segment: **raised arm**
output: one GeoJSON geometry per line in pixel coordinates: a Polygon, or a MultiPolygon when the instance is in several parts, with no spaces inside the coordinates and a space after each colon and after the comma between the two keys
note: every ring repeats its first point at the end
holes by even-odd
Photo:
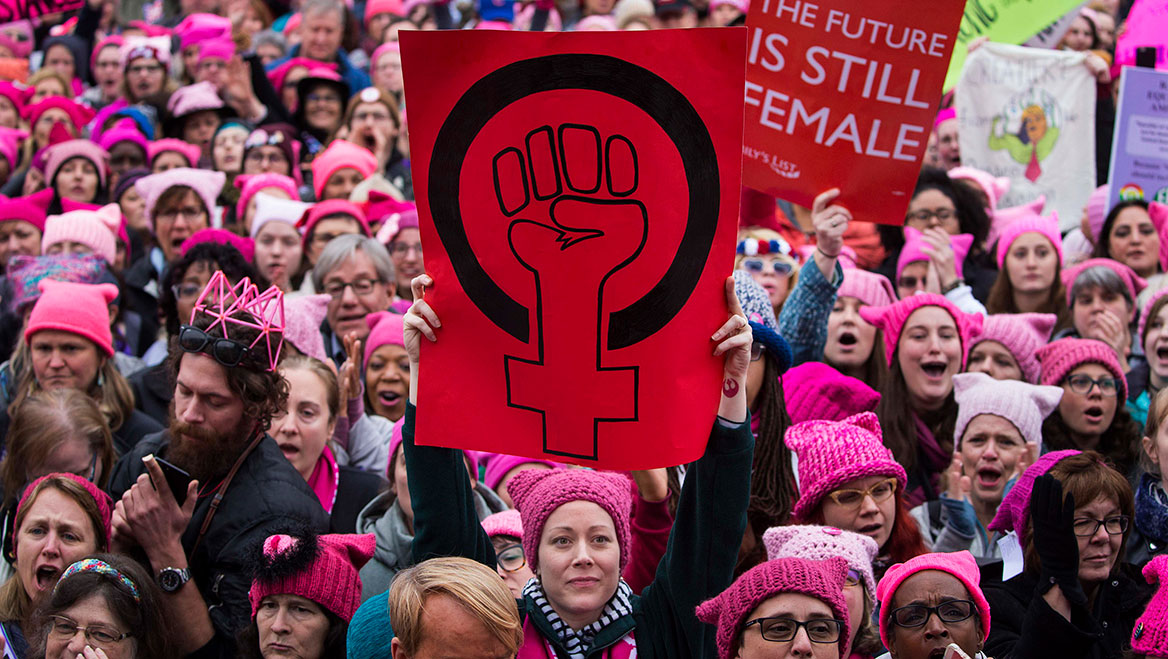
{"type": "Polygon", "coordinates": [[[837,262],[843,246],[842,237],[851,219],[850,213],[845,207],[831,203],[841,192],[833,188],[816,197],[812,213],[812,221],[816,234],[816,248],[811,259],[801,268],[797,282],[784,304],[778,320],[780,333],[792,345],[794,364],[822,360],[827,337],[828,318],[835,303],[837,291],[843,280],[843,273],[837,262]]]}

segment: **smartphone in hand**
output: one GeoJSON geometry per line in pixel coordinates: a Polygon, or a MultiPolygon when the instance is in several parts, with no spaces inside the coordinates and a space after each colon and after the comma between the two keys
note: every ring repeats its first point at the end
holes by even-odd
{"type": "MultiPolygon", "coordinates": [[[[189,484],[193,479],[189,473],[170,463],[154,455],[154,459],[161,469],[174,498],[180,507],[184,505],[187,495],[189,484]]],[[[154,484],[157,490],[158,485],[154,484]]]]}

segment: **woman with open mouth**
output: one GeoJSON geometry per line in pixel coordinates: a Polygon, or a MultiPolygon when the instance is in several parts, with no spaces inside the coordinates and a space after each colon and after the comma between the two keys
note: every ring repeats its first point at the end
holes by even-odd
{"type": "Polygon", "coordinates": [[[1056,334],[1054,338],[1077,337],[1097,339],[1111,346],[1124,373],[1143,360],[1142,349],[1135,331],[1137,297],[1148,283],[1126,265],[1110,259],[1092,258],[1065,270],[1061,276],[1067,290],[1067,301],[1071,313],[1072,327],[1056,334]]]}
{"type": "Polygon", "coordinates": [[[986,374],[997,380],[1017,380],[1036,384],[1040,376],[1040,366],[1035,355],[1038,349],[1047,344],[1057,319],[1054,314],[1024,313],[1020,314],[992,314],[984,320],[981,332],[971,341],[966,362],[966,371],[986,374]]]}
{"type": "Polygon", "coordinates": [[[1144,360],[1135,361],[1126,376],[1128,391],[1126,406],[1135,421],[1142,426],[1148,424],[1150,403],[1168,382],[1168,287],[1155,292],[1145,304],[1138,323],[1136,336],[1143,348],[1144,360]]]}
{"type": "Polygon", "coordinates": [[[1070,325],[1069,311],[1064,298],[1064,288],[1061,278],[1063,251],[1057,213],[1044,217],[1036,213],[1031,213],[1014,221],[1003,229],[997,243],[997,260],[1000,274],[990,291],[986,306],[990,314],[1044,313],[1057,316],[1057,326],[1060,330],[1070,325]]]}
{"type": "Polygon", "coordinates": [[[967,550],[980,560],[998,560],[1000,553],[995,538],[986,530],[995,515],[1009,481],[1023,472],[1038,456],[1043,421],[1058,405],[1063,393],[1060,387],[1034,385],[1017,381],[998,381],[982,373],[967,373],[954,376],[955,398],[959,407],[955,431],[955,451],[953,461],[947,475],[947,489],[939,499],[914,508],[912,514],[925,531],[934,551],[945,552],[967,550]]]}
{"type": "Polygon", "coordinates": [[[998,583],[988,583],[984,591],[992,611],[992,626],[983,651],[993,657],[1044,657],[1073,656],[1091,659],[1123,656],[1138,618],[1152,594],[1137,568],[1122,559],[1133,512],[1133,492],[1125,476],[1106,464],[1104,455],[1091,451],[1062,450],[1045,454],[1026,470],[1003,500],[989,530],[1015,533],[1023,559],[1021,572],[998,583]]]}
{"type": "Polygon", "coordinates": [[[1144,436],[1141,441],[1140,465],[1141,473],[1135,493],[1135,513],[1132,533],[1128,542],[1128,558],[1133,564],[1143,565],[1153,557],[1164,554],[1168,547],[1168,466],[1168,394],[1156,394],[1151,404],[1144,436]]]}
{"type": "Polygon", "coordinates": [[[1045,450],[1077,449],[1098,451],[1107,457],[1122,474],[1130,474],[1136,465],[1136,447],[1142,434],[1123,404],[1127,394],[1124,376],[1114,352],[1105,343],[1091,339],[1060,339],[1039,350],[1037,355],[1042,367],[1041,384],[1062,387],[1064,391],[1057,414],[1053,414],[1045,421],[1042,432],[1045,450]]]}
{"type": "Polygon", "coordinates": [[[991,653],[983,651],[991,625],[991,607],[980,585],[981,577],[978,564],[968,551],[953,553],[928,553],[891,567],[877,586],[877,597],[881,604],[879,625],[881,638],[892,659],[944,659],[948,646],[956,644],[969,658],[984,659],[991,653]]]}
{"type": "Polygon", "coordinates": [[[889,375],[877,389],[883,395],[876,411],[883,429],[885,443],[908,472],[906,499],[911,507],[937,497],[940,492],[940,474],[949,467],[952,458],[953,430],[956,414],[952,379],[964,366],[965,350],[981,327],[983,316],[964,313],[946,298],[932,293],[920,293],[883,308],[864,307],[859,311],[863,318],[883,331],[889,375]]]}

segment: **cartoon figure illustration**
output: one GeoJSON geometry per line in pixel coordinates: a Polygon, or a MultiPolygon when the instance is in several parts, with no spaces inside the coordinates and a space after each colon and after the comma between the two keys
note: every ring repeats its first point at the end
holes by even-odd
{"type": "Polygon", "coordinates": [[[1020,127],[1016,135],[998,130],[999,123],[1006,117],[1000,116],[993,118],[988,144],[991,150],[1006,149],[1015,161],[1026,166],[1025,177],[1033,183],[1043,174],[1039,163],[1048,156],[1058,140],[1060,133],[1059,127],[1050,125],[1045,109],[1036,104],[1030,104],[1022,111],[1020,127]]]}

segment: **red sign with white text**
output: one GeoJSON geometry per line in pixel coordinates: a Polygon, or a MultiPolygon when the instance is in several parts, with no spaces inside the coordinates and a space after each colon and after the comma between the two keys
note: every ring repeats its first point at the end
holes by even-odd
{"type": "Polygon", "coordinates": [[[807,207],[819,193],[836,186],[843,192],[838,202],[849,208],[856,220],[902,225],[935,118],[964,0],[935,0],[925,3],[896,0],[755,0],[749,10],[743,184],[807,207]]]}

